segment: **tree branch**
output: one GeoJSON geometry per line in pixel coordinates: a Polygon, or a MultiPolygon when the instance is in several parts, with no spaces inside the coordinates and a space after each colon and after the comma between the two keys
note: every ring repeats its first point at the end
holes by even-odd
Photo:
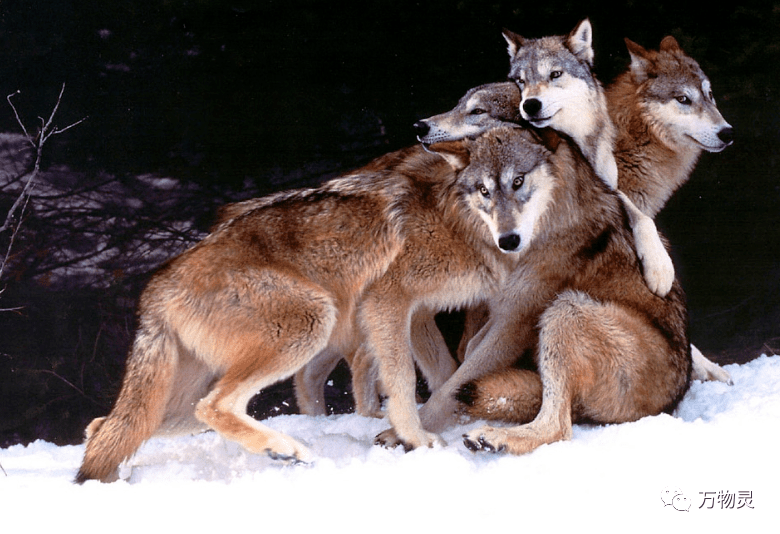
{"type": "Polygon", "coordinates": [[[15,201],[7,214],[4,222],[0,229],[0,233],[4,232],[13,226],[7,250],[0,266],[0,279],[1,279],[15,240],[22,223],[23,215],[29,201],[35,181],[40,170],[43,148],[46,142],[51,136],[60,134],[74,127],[84,121],[86,117],[79,120],[63,128],[59,128],[53,125],[53,121],[61,103],[65,88],[65,83],[63,83],[53,109],[47,121],[41,120],[41,128],[36,138],[31,136],[20,116],[11,98],[21,92],[17,91],[7,96],[7,100],[13,111],[16,119],[29,143],[35,148],[36,155],[32,170],[27,175],[27,180],[19,196],[15,201]],[[18,224],[12,225],[18,210],[18,224]]]}

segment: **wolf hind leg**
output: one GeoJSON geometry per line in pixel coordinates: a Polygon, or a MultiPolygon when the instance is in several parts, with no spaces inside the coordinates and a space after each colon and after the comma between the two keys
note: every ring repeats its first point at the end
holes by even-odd
{"type": "Polygon", "coordinates": [[[306,447],[292,438],[269,428],[248,415],[247,406],[251,398],[262,389],[291,376],[326,348],[336,324],[337,311],[330,298],[317,289],[293,283],[282,292],[274,293],[274,303],[261,303],[255,308],[258,312],[258,327],[230,331],[225,337],[225,352],[219,355],[219,360],[227,363],[226,371],[213,387],[210,393],[197,404],[195,412],[196,418],[229,440],[237,442],[250,452],[266,454],[275,459],[305,462],[312,460],[312,455],[306,447]],[[267,306],[273,309],[273,313],[262,312],[267,306]]]}
{"type": "Polygon", "coordinates": [[[692,364],[692,379],[703,381],[719,381],[730,385],[734,384],[730,374],[719,365],[705,357],[698,348],[691,344],[692,364]]]}
{"type": "Polygon", "coordinates": [[[410,333],[414,358],[427,383],[429,390],[433,392],[443,385],[455,371],[457,364],[453,358],[441,333],[435,321],[435,315],[431,310],[421,310],[415,312],[412,317],[410,333]]]}
{"type": "Polygon", "coordinates": [[[326,348],[295,374],[294,385],[296,400],[300,412],[307,415],[327,415],[327,406],[325,401],[324,388],[327,378],[331,374],[342,357],[339,352],[330,348],[326,348]]]}
{"type": "Polygon", "coordinates": [[[164,326],[155,324],[147,320],[140,328],[127,361],[125,374],[117,401],[108,416],[94,419],[87,427],[84,458],[75,479],[78,484],[93,479],[108,483],[117,479],[117,468],[159,429],[164,417],[179,359],[179,346],[164,326]]]}
{"type": "Polygon", "coordinates": [[[456,398],[462,404],[461,412],[473,419],[481,419],[523,424],[529,423],[538,415],[542,402],[542,384],[540,376],[537,372],[522,369],[506,368],[465,384],[457,391],[456,398]]]}
{"type": "Polygon", "coordinates": [[[642,315],[619,305],[598,303],[581,292],[566,291],[545,311],[540,321],[537,361],[542,384],[542,404],[538,415],[528,424],[507,428],[482,427],[464,436],[466,445],[473,450],[503,450],[516,454],[525,454],[544,444],[570,439],[573,420],[577,419],[602,423],[616,423],[633,421],[645,416],[658,414],[668,406],[687,378],[674,362],[681,355],[673,354],[664,336],[642,315]]]}

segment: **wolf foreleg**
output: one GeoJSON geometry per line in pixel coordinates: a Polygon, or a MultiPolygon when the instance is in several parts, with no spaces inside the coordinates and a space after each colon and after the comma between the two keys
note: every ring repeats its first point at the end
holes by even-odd
{"type": "Polygon", "coordinates": [[[645,280],[650,290],[655,294],[661,297],[665,297],[671,289],[675,275],[674,265],[659,235],[654,221],[635,206],[633,202],[624,193],[617,191],[625,207],[633,233],[637,254],[643,266],[643,272],[645,280]]]}

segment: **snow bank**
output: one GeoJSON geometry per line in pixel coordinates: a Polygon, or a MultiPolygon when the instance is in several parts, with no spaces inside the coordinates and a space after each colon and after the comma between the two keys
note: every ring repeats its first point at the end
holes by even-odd
{"type": "Polygon", "coordinates": [[[83,452],[83,446],[59,447],[43,442],[0,450],[0,461],[7,475],[0,474],[4,525],[28,529],[78,527],[82,532],[174,528],[178,531],[215,532],[228,528],[262,532],[269,528],[306,529],[324,532],[458,530],[499,527],[513,533],[541,526],[557,533],[563,527],[625,532],[654,530],[776,532],[780,498],[777,441],[780,412],[780,356],[762,356],[746,364],[727,366],[735,385],[695,382],[674,416],[649,417],[634,423],[599,427],[575,426],[573,440],[542,447],[527,456],[475,455],[464,448],[459,436],[480,423],[459,426],[444,433],[448,446],[405,453],[372,445],[373,437],[387,426],[384,421],[349,415],[313,417],[297,415],[273,417],[266,423],[307,443],[319,459],[311,466],[285,466],[250,453],[212,433],[191,437],[154,439],[144,445],[120,473],[126,480],[107,485],[91,481],[79,487],[71,483],[83,452]]]}

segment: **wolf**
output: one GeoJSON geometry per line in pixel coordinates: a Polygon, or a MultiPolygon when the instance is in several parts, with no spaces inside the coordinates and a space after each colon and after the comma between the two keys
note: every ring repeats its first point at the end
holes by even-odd
{"type": "MultiPolygon", "coordinates": [[[[525,200],[527,204],[516,224],[525,229],[519,263],[505,283],[487,301],[491,313],[487,324],[471,342],[464,362],[420,410],[420,422],[426,430],[435,433],[450,423],[458,402],[464,402],[467,390],[460,387],[478,377],[510,365],[527,351],[533,351],[537,370],[524,373],[525,384],[514,382],[511,392],[522,391],[525,412],[534,415],[526,425],[514,428],[479,428],[465,435],[464,444],[474,450],[503,450],[518,454],[570,436],[572,421],[621,422],[672,410],[688,389],[692,365],[688,337],[688,317],[684,294],[677,279],[665,297],[656,296],[645,284],[624,205],[617,193],[596,176],[593,169],[575,144],[565,139],[538,161],[536,171],[527,174],[525,200]]],[[[404,443],[393,429],[380,435],[378,440],[389,445],[404,443]]],[[[469,139],[451,143],[451,160],[462,154],[458,144],[468,144],[469,139]]]]}
{"type": "MultiPolygon", "coordinates": [[[[118,399],[108,416],[93,420],[88,427],[85,454],[75,480],[114,480],[119,464],[134,453],[144,441],[158,433],[212,430],[254,452],[287,462],[308,462],[313,456],[303,444],[254,420],[246,411],[248,401],[258,391],[293,374],[325,351],[350,354],[363,339],[379,369],[379,378],[388,396],[388,418],[403,440],[413,446],[432,445],[438,437],[422,431],[417,415],[409,320],[417,309],[442,309],[473,305],[488,298],[513,269],[535,217],[525,214],[519,227],[521,206],[528,205],[523,181],[539,172],[540,145],[522,139],[530,132],[499,132],[473,145],[475,159],[466,172],[458,172],[441,156],[416,147],[418,172],[368,172],[335,179],[319,187],[285,193],[222,223],[202,241],[164,265],[152,278],[140,297],[136,335],[130,351],[118,399]]],[[[532,179],[538,189],[545,190],[544,179],[532,179]]]]}
{"type": "MultiPolygon", "coordinates": [[[[603,132],[600,138],[587,131],[579,132],[580,142],[594,154],[594,148],[612,139],[618,176],[618,188],[648,216],[655,216],[674,192],[686,181],[702,151],[720,152],[733,142],[733,130],[717,109],[709,81],[695,61],[684,53],[673,36],[662,39],[660,51],[648,51],[626,38],[631,60],[630,68],[606,89],[607,115],[614,125],[614,130],[605,120],[604,99],[578,97],[579,110],[586,109],[582,102],[596,102],[595,110],[588,115],[595,117],[603,132]]],[[[589,41],[584,48],[575,38],[590,35],[590,28],[583,35],[582,24],[566,38],[556,38],[552,45],[549,40],[528,40],[505,30],[514,73],[523,92],[521,108],[525,117],[539,124],[553,123],[565,131],[574,132],[576,128],[564,126],[566,122],[574,120],[567,113],[567,97],[560,95],[572,86],[598,92],[600,86],[589,70],[580,70],[577,81],[569,80],[558,47],[562,41],[573,53],[578,52],[585,63],[591,66],[593,57],[589,41]]],[[[525,421],[528,414],[518,416],[512,393],[512,380],[517,379],[517,387],[523,387],[522,372],[508,370],[472,383],[463,398],[467,403],[466,411],[473,417],[498,420],[525,421]]],[[[691,345],[694,380],[716,380],[732,383],[729,374],[691,345]]]]}
{"type": "Polygon", "coordinates": [[[519,92],[515,83],[509,81],[485,84],[469,89],[452,110],[415,122],[413,126],[419,142],[426,146],[434,143],[458,140],[472,136],[477,136],[489,129],[506,125],[506,123],[520,124],[522,119],[519,108],[519,92]]]}
{"type": "MultiPolygon", "coordinates": [[[[305,415],[328,415],[324,393],[324,383],[341,359],[347,363],[352,377],[352,391],[355,413],[368,417],[383,418],[377,365],[359,345],[357,350],[344,353],[327,348],[294,374],[293,383],[298,410],[305,415]]],[[[435,390],[451,376],[457,365],[435,321],[435,313],[420,307],[413,315],[411,325],[411,337],[414,359],[424,379],[429,390],[435,390]]],[[[415,180],[428,181],[435,180],[442,160],[436,160],[437,165],[429,168],[430,157],[424,155],[424,150],[429,152],[427,143],[425,150],[418,146],[408,147],[382,155],[363,166],[347,173],[343,176],[368,176],[374,173],[399,173],[414,176],[415,180]]],[[[266,196],[228,204],[219,208],[212,231],[252,210],[266,206],[296,192],[283,191],[266,196]]]]}
{"type": "Polygon", "coordinates": [[[662,296],[668,291],[674,278],[674,267],[667,251],[660,241],[653,219],[638,209],[630,198],[618,189],[618,171],[614,153],[615,128],[609,116],[605,93],[602,86],[592,73],[594,55],[592,47],[592,26],[586,18],[568,36],[550,36],[537,39],[526,39],[508,30],[504,30],[503,35],[508,44],[510,59],[509,79],[516,82],[521,92],[520,112],[523,118],[537,128],[549,127],[572,138],[601,179],[613,189],[617,190],[626,207],[634,234],[637,253],[643,259],[647,281],[652,290],[662,296]]]}
{"type": "Polygon", "coordinates": [[[685,54],[673,36],[663,38],[659,51],[649,51],[626,38],[631,60],[630,68],[605,90],[593,74],[592,26],[586,18],[569,35],[527,39],[504,29],[510,57],[509,79],[516,81],[521,92],[520,110],[523,118],[537,127],[549,126],[571,137],[594,166],[596,173],[610,185],[615,186],[650,217],[654,217],[672,195],[688,178],[702,151],[720,152],[733,142],[733,129],[720,114],[713,95],[711,83],[695,60],[685,54]]]}
{"type": "Polygon", "coordinates": [[[718,153],[734,143],[734,130],[717,108],[710,81],[697,62],[684,52],[674,37],[668,36],[661,41],[659,50],[647,50],[629,39],[625,40],[631,60],[629,69],[620,75],[606,89],[609,114],[616,128],[614,152],[619,170],[619,188],[627,194],[643,212],[653,217],[661,210],[673,193],[687,181],[696,163],[704,151],[718,153]],[[641,169],[642,172],[622,172],[631,168],[641,169]]]}

